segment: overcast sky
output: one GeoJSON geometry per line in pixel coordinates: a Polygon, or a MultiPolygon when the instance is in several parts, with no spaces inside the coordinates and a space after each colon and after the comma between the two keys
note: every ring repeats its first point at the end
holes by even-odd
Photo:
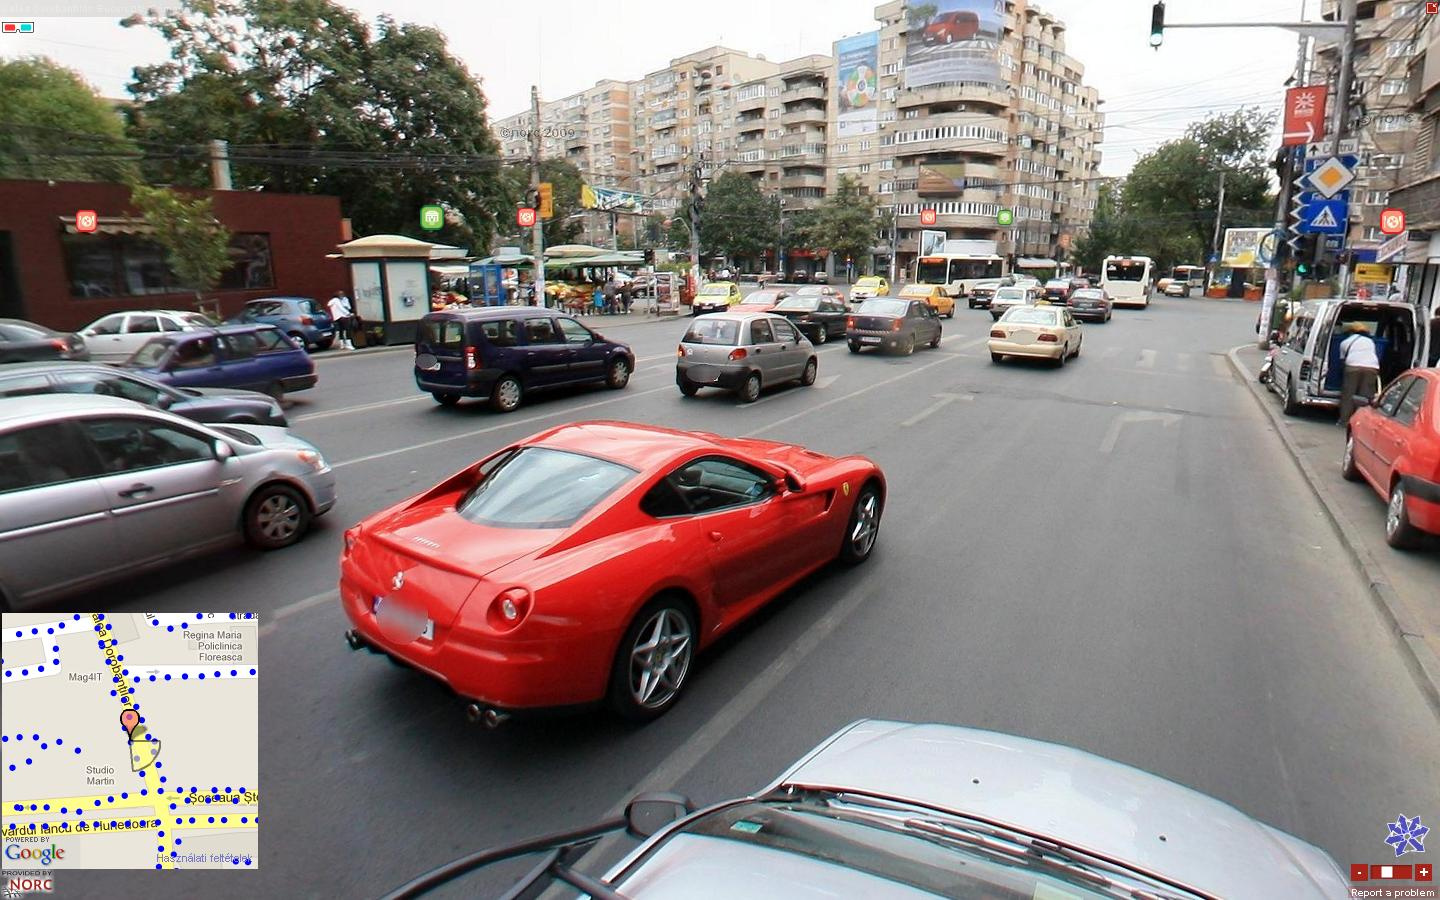
{"type": "MultiPolygon", "coordinates": [[[[531,0],[525,3],[490,0],[428,0],[424,3],[350,0],[345,4],[371,20],[382,14],[437,27],[447,35],[450,47],[481,80],[495,119],[526,109],[531,83],[539,83],[542,98],[558,98],[586,88],[603,78],[634,79],[665,66],[672,58],[718,43],[778,61],[812,53],[830,54],[835,38],[875,29],[874,3],[857,0],[730,0],[706,4],[671,0],[531,0]]],[[[1051,0],[1039,5],[1067,23],[1066,50],[1085,65],[1085,82],[1098,88],[1107,115],[1102,172],[1113,176],[1127,172],[1139,154],[1181,133],[1189,121],[1246,104],[1278,109],[1297,53],[1297,36],[1279,29],[1180,30],[1168,32],[1158,53],[1147,46],[1151,0],[1051,0]]],[[[106,96],[124,97],[131,67],[164,59],[166,43],[147,29],[122,29],[114,15],[101,18],[34,18],[37,27],[32,35],[0,35],[0,56],[43,54],[79,71],[106,96]]],[[[1169,0],[1166,13],[1169,22],[1297,20],[1304,5],[1310,18],[1319,18],[1318,0],[1169,0]]],[[[6,5],[37,6],[40,0],[10,0],[6,5]]],[[[105,0],[107,9],[124,3],[105,0]]]]}

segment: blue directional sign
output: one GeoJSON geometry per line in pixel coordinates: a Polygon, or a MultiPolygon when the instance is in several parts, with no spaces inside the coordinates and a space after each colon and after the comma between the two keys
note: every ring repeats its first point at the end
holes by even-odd
{"type": "Polygon", "coordinates": [[[1317,197],[1300,208],[1296,229],[1298,233],[1329,234],[1344,234],[1348,226],[1348,201],[1337,198],[1328,199],[1317,197]]]}
{"type": "MultiPolygon", "coordinates": [[[[1331,157],[1327,154],[1305,158],[1305,175],[1313,172],[1331,157]]],[[[1359,166],[1359,157],[1354,154],[1344,154],[1337,157],[1344,166],[1353,171],[1359,166]]]]}

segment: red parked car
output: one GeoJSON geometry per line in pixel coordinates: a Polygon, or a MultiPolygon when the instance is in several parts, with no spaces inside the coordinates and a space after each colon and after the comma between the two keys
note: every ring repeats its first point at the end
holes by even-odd
{"type": "Polygon", "coordinates": [[[1385,530],[1387,542],[1394,547],[1413,546],[1423,533],[1440,534],[1440,371],[1433,369],[1410,369],[1391,382],[1375,402],[1355,411],[1349,423],[1341,471],[1346,479],[1367,481],[1387,502],[1385,530]]]}
{"type": "Polygon", "coordinates": [[[935,16],[923,30],[923,43],[928,44],[942,43],[947,44],[974,38],[979,33],[980,23],[978,17],[973,11],[949,11],[935,16]]]}
{"type": "Polygon", "coordinates": [[[657,717],[674,705],[696,653],[797,581],[835,559],[854,565],[870,557],[878,532],[887,484],[877,465],[863,456],[829,457],[792,445],[616,422],[583,422],[552,428],[493,454],[416,497],[379,512],[346,532],[339,591],[353,648],[365,647],[438,678],[467,700],[470,717],[494,726],[515,710],[608,702],[619,714],[639,722],[657,717]]]}

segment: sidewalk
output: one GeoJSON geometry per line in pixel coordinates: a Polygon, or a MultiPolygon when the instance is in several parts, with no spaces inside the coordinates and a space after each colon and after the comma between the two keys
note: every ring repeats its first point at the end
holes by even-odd
{"type": "Polygon", "coordinates": [[[1440,540],[1431,540],[1419,550],[1401,551],[1390,548],[1384,541],[1385,503],[1367,483],[1351,483],[1340,477],[1340,462],[1344,445],[1344,431],[1337,427],[1334,414],[1316,410],[1288,418],[1281,411],[1280,399],[1255,379],[1266,354],[1252,343],[1230,350],[1229,357],[1238,377],[1247,385],[1319,500],[1369,588],[1377,606],[1394,631],[1407,662],[1434,707],[1440,712],[1440,579],[1440,540]]]}
{"type": "MultiPolygon", "coordinates": [[[[615,328],[659,322],[671,322],[686,319],[688,314],[682,313],[678,315],[662,316],[633,309],[629,315],[588,315],[570,316],[590,328],[603,334],[615,328]]],[[[342,358],[352,358],[369,354],[403,350],[413,352],[415,346],[410,343],[361,348],[351,351],[342,350],[337,347],[311,353],[311,358],[317,361],[342,358]]],[[[562,315],[570,315],[561,311],[562,315]]]]}

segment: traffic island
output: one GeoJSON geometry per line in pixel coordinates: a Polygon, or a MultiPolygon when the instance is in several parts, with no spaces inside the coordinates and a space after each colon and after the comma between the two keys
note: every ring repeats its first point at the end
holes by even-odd
{"type": "Polygon", "coordinates": [[[1267,416],[1284,445],[1318,500],[1383,616],[1398,639],[1405,661],[1436,712],[1440,714],[1440,594],[1434,587],[1440,583],[1440,539],[1430,538],[1419,549],[1403,551],[1390,548],[1384,541],[1385,502],[1367,483],[1346,482],[1339,472],[1345,437],[1332,412],[1302,410],[1301,415],[1286,417],[1281,410],[1280,399],[1256,378],[1266,355],[1252,343],[1233,348],[1228,355],[1234,371],[1267,416]]]}

